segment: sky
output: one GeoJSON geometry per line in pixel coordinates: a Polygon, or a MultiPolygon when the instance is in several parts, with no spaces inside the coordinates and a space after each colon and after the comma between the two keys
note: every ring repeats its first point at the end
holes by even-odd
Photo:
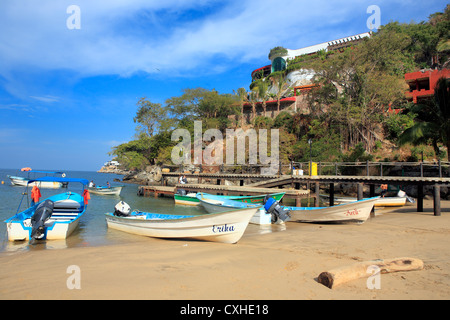
{"type": "Polygon", "coordinates": [[[443,11],[447,3],[441,0],[418,1],[414,0],[350,0],[346,1],[322,0],[309,1],[297,0],[115,0],[0,0],[0,168],[18,169],[22,167],[45,170],[69,170],[96,171],[112,157],[107,154],[113,147],[133,139],[136,125],[133,120],[137,110],[136,102],[143,96],[152,102],[164,104],[167,98],[181,95],[183,89],[199,87],[216,90],[220,93],[231,93],[241,87],[250,88],[252,70],[269,64],[268,55],[271,48],[281,46],[292,50],[369,31],[367,23],[373,12],[366,9],[373,4],[380,7],[381,25],[394,21],[409,23],[426,21],[430,14],[443,11]]]}

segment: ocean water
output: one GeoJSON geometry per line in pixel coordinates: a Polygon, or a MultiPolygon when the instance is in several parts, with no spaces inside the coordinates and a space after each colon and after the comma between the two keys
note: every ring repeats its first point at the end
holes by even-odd
{"type": "MultiPolygon", "coordinates": [[[[14,175],[26,177],[26,173],[9,169],[0,169],[0,252],[14,252],[28,250],[35,250],[58,249],[73,247],[100,246],[128,242],[135,242],[146,241],[146,237],[138,236],[115,230],[108,229],[105,218],[104,213],[114,211],[114,206],[122,200],[129,204],[132,210],[136,210],[159,213],[188,214],[192,215],[205,213],[201,207],[194,207],[175,205],[173,198],[163,197],[156,198],[137,196],[138,185],[113,182],[114,178],[121,179],[121,175],[82,171],[66,171],[66,177],[77,178],[84,178],[90,181],[93,180],[96,185],[105,185],[109,181],[111,185],[124,185],[120,196],[100,195],[91,194],[91,198],[86,212],[81,218],[78,228],[65,240],[39,241],[35,244],[31,244],[27,241],[8,241],[5,220],[16,214],[24,192],[27,188],[12,185],[7,175],[14,175]]],[[[42,200],[52,195],[68,191],[82,193],[81,183],[71,183],[67,189],[49,189],[41,188],[42,200]]],[[[24,196],[18,213],[27,208],[27,196],[24,196]]],[[[31,192],[30,187],[27,194],[29,199],[31,192]]]]}

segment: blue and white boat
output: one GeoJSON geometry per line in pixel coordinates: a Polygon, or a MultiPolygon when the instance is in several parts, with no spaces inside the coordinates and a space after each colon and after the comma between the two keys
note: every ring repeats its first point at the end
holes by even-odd
{"type": "MultiPolygon", "coordinates": [[[[71,192],[66,192],[51,196],[33,205],[27,209],[13,216],[5,221],[7,227],[8,241],[23,240],[43,240],[66,239],[77,227],[82,216],[86,211],[87,205],[83,196],[77,193],[71,192]]],[[[52,177],[43,177],[28,181],[28,185],[33,185],[34,182],[47,182],[54,181],[67,184],[73,182],[81,183],[84,187],[88,184],[88,180],[83,179],[52,177]]],[[[18,213],[21,204],[19,204],[18,213]]],[[[25,191],[24,195],[28,194],[25,191]]]]}
{"type": "Polygon", "coordinates": [[[270,213],[267,213],[263,206],[260,204],[256,204],[248,203],[237,201],[221,196],[217,195],[213,195],[199,192],[196,196],[203,208],[209,213],[216,213],[228,211],[233,209],[254,208],[258,208],[254,215],[250,220],[250,223],[254,224],[265,225],[270,225],[272,222],[272,217],[270,213]]]}

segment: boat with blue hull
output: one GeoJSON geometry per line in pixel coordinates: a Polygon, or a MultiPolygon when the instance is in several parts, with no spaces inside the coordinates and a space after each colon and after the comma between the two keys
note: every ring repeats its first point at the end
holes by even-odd
{"type": "MultiPolygon", "coordinates": [[[[227,211],[231,209],[254,208],[259,207],[259,209],[251,219],[250,223],[262,225],[269,225],[278,220],[269,212],[262,206],[263,203],[259,204],[249,203],[223,197],[223,196],[207,194],[205,193],[197,193],[197,198],[205,210],[209,213],[215,213],[227,211]]],[[[272,199],[272,201],[277,202],[275,199],[277,198],[278,194],[274,194],[274,198],[270,193],[265,200],[272,199]]]]}
{"type": "MultiPolygon", "coordinates": [[[[66,239],[77,227],[81,218],[86,211],[87,207],[87,195],[83,190],[83,195],[73,192],[66,192],[51,196],[35,204],[6,220],[5,221],[7,227],[8,241],[23,240],[47,240],[66,239]]],[[[44,177],[28,181],[29,186],[35,182],[47,182],[54,181],[67,184],[74,182],[81,183],[84,187],[88,184],[88,180],[84,179],[49,177],[44,177]]],[[[20,209],[20,203],[17,211],[17,213],[20,209]]],[[[24,196],[28,193],[24,191],[24,196]]]]}
{"type": "MultiPolygon", "coordinates": [[[[175,204],[188,205],[193,206],[197,206],[202,205],[197,197],[197,193],[187,193],[186,195],[183,189],[179,189],[174,195],[175,204]]],[[[241,202],[247,203],[258,204],[262,205],[266,196],[265,194],[261,195],[247,196],[225,195],[217,196],[223,199],[228,199],[241,202]]],[[[270,195],[272,197],[276,200],[280,201],[286,193],[275,193],[270,195]]]]}

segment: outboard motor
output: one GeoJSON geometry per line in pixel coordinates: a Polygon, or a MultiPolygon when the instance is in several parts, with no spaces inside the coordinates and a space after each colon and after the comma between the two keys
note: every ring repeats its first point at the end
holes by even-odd
{"type": "Polygon", "coordinates": [[[54,202],[50,200],[45,200],[38,205],[33,216],[31,217],[31,221],[32,229],[30,239],[40,239],[44,235],[45,229],[45,222],[51,217],[53,210],[54,206],[54,202]]]}
{"type": "Polygon", "coordinates": [[[187,193],[185,189],[178,189],[176,193],[177,193],[177,195],[185,196],[187,193]]]}
{"type": "Polygon", "coordinates": [[[122,217],[126,217],[130,215],[131,208],[130,207],[126,202],[122,201],[121,201],[116,204],[114,214],[116,216],[122,217]]]}
{"type": "Polygon", "coordinates": [[[290,213],[290,211],[280,206],[279,202],[272,198],[267,196],[264,200],[265,205],[264,206],[265,210],[272,215],[272,223],[278,222],[278,218],[279,219],[284,222],[289,220],[291,218],[290,213]]]}

